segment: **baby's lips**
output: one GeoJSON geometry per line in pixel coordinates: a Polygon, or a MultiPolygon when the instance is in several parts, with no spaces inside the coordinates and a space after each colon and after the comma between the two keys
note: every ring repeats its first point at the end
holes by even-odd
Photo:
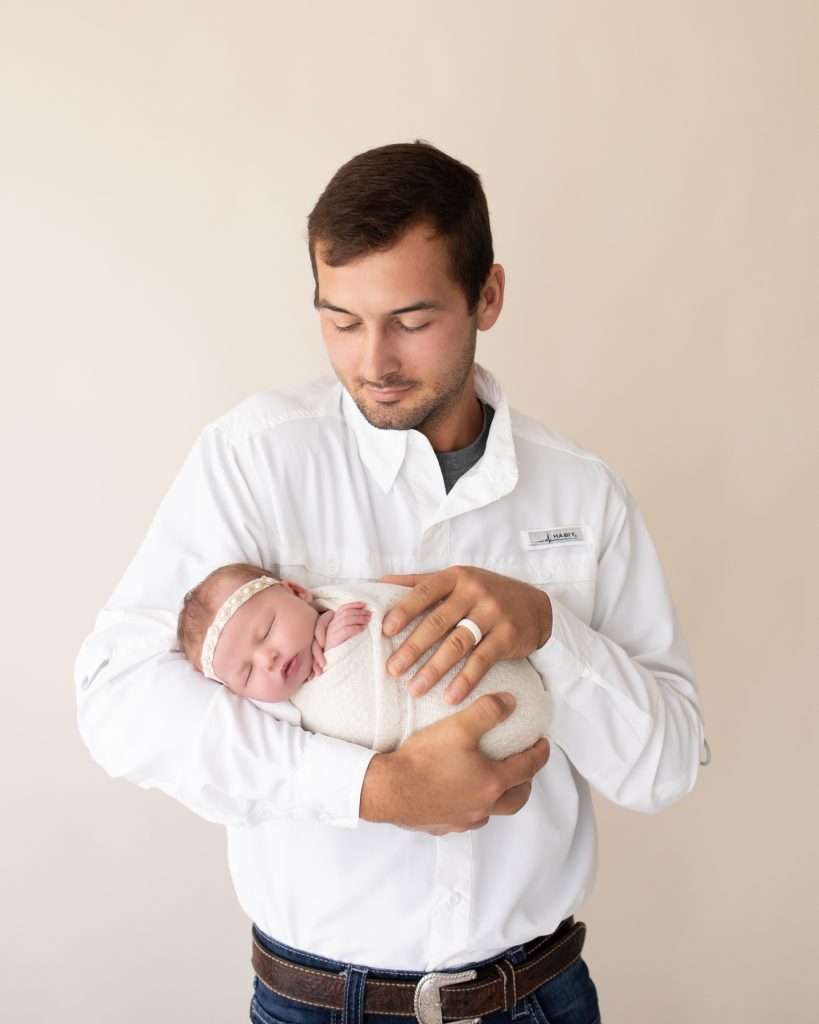
{"type": "Polygon", "coordinates": [[[301,659],[298,654],[291,658],[283,665],[281,670],[282,678],[286,681],[290,678],[298,667],[301,659]]]}

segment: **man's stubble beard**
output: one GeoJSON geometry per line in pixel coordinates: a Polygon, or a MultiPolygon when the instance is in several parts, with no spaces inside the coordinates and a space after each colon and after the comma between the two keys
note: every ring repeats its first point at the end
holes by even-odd
{"type": "MultiPolygon", "coordinates": [[[[469,343],[465,349],[461,360],[434,383],[433,392],[418,404],[406,409],[399,409],[398,404],[370,406],[363,388],[369,383],[360,378],[351,382],[334,367],[337,376],[369,424],[379,429],[403,430],[431,428],[443,422],[460,399],[474,365],[477,333],[476,318],[473,318],[469,343]]],[[[390,386],[399,387],[416,381],[387,376],[376,382],[386,390],[390,386]]]]}

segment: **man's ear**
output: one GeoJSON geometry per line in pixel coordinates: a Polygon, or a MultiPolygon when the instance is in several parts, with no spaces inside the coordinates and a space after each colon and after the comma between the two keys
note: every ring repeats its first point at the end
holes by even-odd
{"type": "Polygon", "coordinates": [[[280,585],[309,604],[313,602],[313,596],[310,590],[293,581],[287,580],[282,580],[280,585]]]}
{"type": "Polygon", "coordinates": [[[492,327],[500,315],[503,303],[505,284],[505,273],[503,267],[495,263],[490,270],[479,297],[476,313],[476,325],[479,330],[484,331],[492,327]]]}

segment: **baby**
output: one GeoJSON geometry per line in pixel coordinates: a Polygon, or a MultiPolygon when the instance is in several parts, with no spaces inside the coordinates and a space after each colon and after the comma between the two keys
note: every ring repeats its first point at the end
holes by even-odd
{"type": "Polygon", "coordinates": [[[462,704],[451,706],[442,698],[444,689],[462,667],[463,661],[454,666],[431,691],[415,699],[408,694],[407,681],[437,649],[437,643],[405,675],[394,678],[386,671],[386,662],[421,620],[415,620],[396,636],[386,638],[380,629],[384,614],[407,592],[407,588],[370,582],[324,586],[312,593],[295,582],[279,579],[260,567],[241,562],[216,569],[185,596],[178,624],[178,646],[201,673],[276,714],[273,702],[288,701],[300,711],[300,724],[309,730],[339,737],[383,752],[394,750],[413,732],[460,710],[487,692],[511,692],[516,700],[516,713],[481,738],[480,749],[490,757],[501,758],[530,746],[547,731],[551,702],[541,678],[527,660],[501,661],[492,667],[462,704]]]}
{"type": "Polygon", "coordinates": [[[243,562],[217,568],[186,595],[178,621],[178,644],[189,660],[205,676],[223,684],[239,695],[265,702],[285,701],[292,697],[306,681],[321,673],[326,663],[324,652],[342,643],[365,628],[371,615],[362,601],[350,602],[333,611],[318,607],[309,590],[292,581],[280,580],[258,567],[243,562]]]}

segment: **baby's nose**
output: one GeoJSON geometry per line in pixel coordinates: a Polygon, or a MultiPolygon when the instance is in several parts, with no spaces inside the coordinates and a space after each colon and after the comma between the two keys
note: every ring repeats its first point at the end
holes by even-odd
{"type": "Polygon", "coordinates": [[[260,649],[260,661],[263,667],[267,670],[271,670],[279,655],[277,650],[272,643],[265,643],[260,649]]]}

